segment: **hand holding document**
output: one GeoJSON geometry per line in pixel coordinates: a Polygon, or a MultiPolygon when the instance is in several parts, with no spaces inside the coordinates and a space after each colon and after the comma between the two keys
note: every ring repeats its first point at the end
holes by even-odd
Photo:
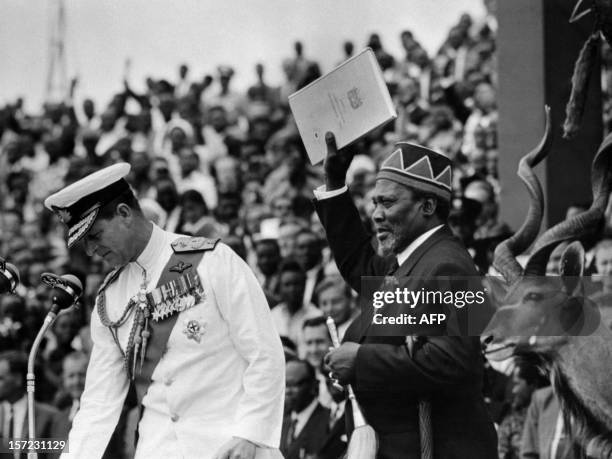
{"type": "Polygon", "coordinates": [[[342,63],[336,68],[295,93],[289,96],[289,104],[310,160],[313,165],[317,164],[325,158],[326,152],[325,132],[329,131],[334,132],[338,148],[342,148],[373,130],[397,117],[389,92],[374,54],[369,47],[358,54],[342,63]]]}

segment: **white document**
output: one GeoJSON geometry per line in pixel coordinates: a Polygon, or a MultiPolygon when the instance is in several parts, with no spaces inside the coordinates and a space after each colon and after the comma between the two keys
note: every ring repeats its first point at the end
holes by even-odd
{"type": "Polygon", "coordinates": [[[374,53],[369,47],[300,90],[289,96],[289,104],[312,165],[322,162],[326,155],[325,132],[330,131],[334,133],[338,148],[342,148],[373,130],[397,117],[390,95],[374,53]]]}

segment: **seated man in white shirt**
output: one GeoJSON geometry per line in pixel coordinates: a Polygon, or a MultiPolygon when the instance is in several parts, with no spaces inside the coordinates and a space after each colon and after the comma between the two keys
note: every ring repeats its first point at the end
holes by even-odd
{"type": "Polygon", "coordinates": [[[299,346],[298,348],[302,347],[303,340],[302,327],[305,320],[322,315],[321,311],[312,304],[303,304],[303,297],[305,282],[305,273],[299,264],[291,259],[283,263],[279,270],[279,293],[282,302],[272,309],[271,312],[275,327],[280,336],[286,336],[299,346]]]}

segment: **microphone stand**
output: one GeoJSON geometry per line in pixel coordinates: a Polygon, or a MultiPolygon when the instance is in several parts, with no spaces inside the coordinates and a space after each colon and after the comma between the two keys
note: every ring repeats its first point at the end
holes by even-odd
{"type": "MultiPolygon", "coordinates": [[[[54,297],[53,306],[45,318],[44,322],[37,335],[34,341],[28,357],[27,373],[26,377],[27,383],[28,421],[28,433],[29,440],[33,441],[36,437],[35,426],[35,410],[34,406],[35,384],[35,377],[34,368],[36,356],[41,343],[44,336],[57,317],[57,313],[55,311],[59,310],[54,297]]],[[[27,452],[28,459],[38,459],[38,452],[27,452]]]]}

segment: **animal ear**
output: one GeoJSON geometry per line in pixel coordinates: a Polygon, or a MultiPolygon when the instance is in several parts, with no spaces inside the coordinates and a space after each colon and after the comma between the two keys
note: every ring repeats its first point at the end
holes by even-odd
{"type": "Polygon", "coordinates": [[[584,272],[585,256],[585,252],[582,244],[578,241],[574,241],[566,248],[561,257],[560,268],[560,272],[567,294],[572,295],[575,291],[580,283],[580,279],[584,272]]]}
{"type": "Polygon", "coordinates": [[[577,335],[582,328],[582,323],[584,319],[583,312],[583,298],[577,297],[571,297],[561,306],[560,317],[560,322],[561,326],[566,333],[573,335],[577,335]]]}
{"type": "Polygon", "coordinates": [[[486,276],[484,283],[486,287],[487,292],[489,295],[491,304],[497,309],[504,304],[504,301],[507,295],[510,290],[510,286],[507,285],[502,277],[498,276],[486,276]]]}

